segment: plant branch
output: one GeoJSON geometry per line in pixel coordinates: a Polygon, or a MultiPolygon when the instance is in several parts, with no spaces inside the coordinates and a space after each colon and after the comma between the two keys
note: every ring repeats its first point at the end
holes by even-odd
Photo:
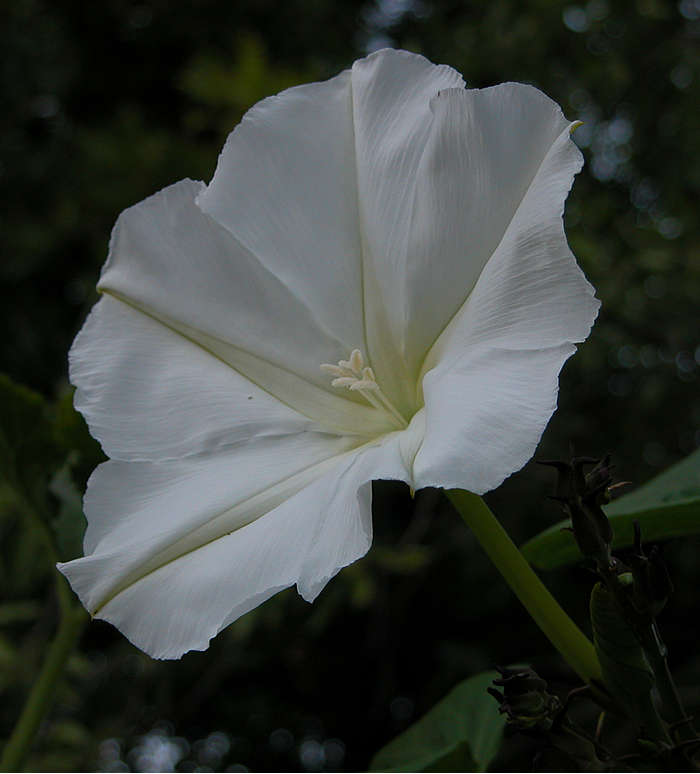
{"type": "Polygon", "coordinates": [[[471,529],[491,560],[539,627],[578,675],[595,689],[597,683],[602,684],[602,673],[593,645],[561,607],[537,576],[481,497],[463,490],[454,489],[446,491],[447,496],[471,529]]]}
{"type": "Polygon", "coordinates": [[[58,580],[58,592],[61,615],[60,625],[46,655],[40,672],[27,699],[21,714],[7,742],[0,760],[0,769],[4,771],[19,771],[31,748],[35,735],[53,700],[56,685],[64,669],[66,663],[88,619],[88,615],[83,608],[67,602],[70,593],[66,586],[62,591],[60,587],[66,583],[61,576],[58,580]]]}

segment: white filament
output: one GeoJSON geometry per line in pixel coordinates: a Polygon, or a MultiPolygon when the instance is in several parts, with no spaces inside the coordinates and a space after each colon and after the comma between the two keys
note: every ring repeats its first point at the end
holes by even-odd
{"type": "Polygon", "coordinates": [[[364,357],[359,349],[353,349],[348,360],[340,360],[337,365],[323,363],[320,367],[322,371],[333,377],[331,385],[337,388],[346,388],[354,392],[358,392],[375,408],[388,412],[402,429],[408,426],[408,423],[383,392],[376,380],[375,374],[371,367],[365,365],[364,357]]]}

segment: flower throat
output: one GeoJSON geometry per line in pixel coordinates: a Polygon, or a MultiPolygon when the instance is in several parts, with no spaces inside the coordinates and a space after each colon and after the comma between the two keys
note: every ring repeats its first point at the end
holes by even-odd
{"type": "Polygon", "coordinates": [[[358,393],[375,408],[387,412],[400,429],[406,428],[408,423],[383,392],[377,381],[372,368],[365,365],[364,357],[359,349],[353,349],[348,360],[340,360],[337,365],[325,363],[320,365],[321,370],[333,377],[330,385],[340,389],[345,388],[358,393]]]}

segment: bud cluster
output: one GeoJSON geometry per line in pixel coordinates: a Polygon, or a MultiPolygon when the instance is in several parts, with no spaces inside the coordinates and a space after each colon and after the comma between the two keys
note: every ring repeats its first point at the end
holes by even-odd
{"type": "Polygon", "coordinates": [[[550,731],[563,706],[557,696],[548,693],[546,680],[541,679],[531,667],[516,669],[496,667],[502,677],[493,681],[495,685],[503,688],[502,692],[490,687],[487,691],[500,703],[499,712],[507,716],[509,724],[522,731],[536,730],[541,731],[550,731]]]}
{"type": "Polygon", "coordinates": [[[556,468],[558,477],[555,493],[552,498],[561,504],[564,510],[571,520],[571,528],[581,553],[605,567],[610,567],[612,563],[611,552],[613,530],[601,506],[611,501],[611,491],[621,484],[613,484],[612,467],[609,454],[601,459],[586,457],[573,458],[570,463],[562,461],[544,461],[540,463],[556,468]],[[588,473],[584,473],[584,468],[589,465],[594,466],[588,473]]]}

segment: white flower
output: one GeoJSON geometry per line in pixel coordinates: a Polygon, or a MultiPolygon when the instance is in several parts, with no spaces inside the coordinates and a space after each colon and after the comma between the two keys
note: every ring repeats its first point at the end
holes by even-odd
{"type": "Polygon", "coordinates": [[[110,458],[93,473],[84,502],[88,520],[84,557],[59,566],[89,611],[117,626],[133,643],[155,657],[170,658],[206,648],[211,637],[241,615],[291,584],[310,602],[337,571],[365,554],[371,545],[371,480],[400,479],[414,487],[460,487],[482,494],[529,460],[556,404],[558,372],[592,325],[599,305],[567,246],[562,223],[563,205],[581,160],[559,107],[535,88],[513,83],[467,91],[458,72],[405,52],[384,49],[330,80],[289,89],[254,106],[227,140],[210,186],[183,180],[124,212],[117,221],[99,288],[103,295],[74,343],[70,358],[77,405],[110,458]]]}

